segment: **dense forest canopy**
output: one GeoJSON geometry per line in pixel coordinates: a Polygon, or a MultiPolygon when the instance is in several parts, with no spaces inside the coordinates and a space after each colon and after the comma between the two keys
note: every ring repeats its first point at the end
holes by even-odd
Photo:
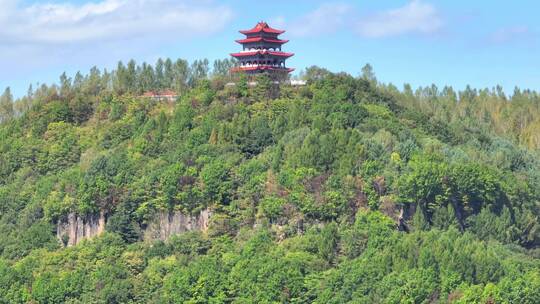
{"type": "Polygon", "coordinates": [[[450,87],[399,88],[378,82],[370,65],[366,65],[358,77],[314,66],[299,75],[308,82],[306,86],[277,85],[266,75],[258,76],[254,87],[245,76],[231,78],[227,70],[235,63],[228,60],[215,61],[211,70],[209,61],[160,60],[155,64],[119,63],[115,71],[92,69],[87,75],[61,76],[58,84],[30,87],[27,95],[15,101],[8,87],[0,98],[0,303],[439,303],[540,303],[540,95],[533,91],[516,89],[510,97],[500,88],[456,91],[450,87]],[[208,231],[190,231],[165,240],[143,241],[143,232],[158,212],[176,211],[196,215],[204,209],[213,210],[208,231]],[[107,216],[106,233],[70,248],[56,236],[56,225],[71,213],[83,217],[101,213],[107,216]],[[138,97],[147,90],[173,89],[181,96],[174,103],[138,97]]]}

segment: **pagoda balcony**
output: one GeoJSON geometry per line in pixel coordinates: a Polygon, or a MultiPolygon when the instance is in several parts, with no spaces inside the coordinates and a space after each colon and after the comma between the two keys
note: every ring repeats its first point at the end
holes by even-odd
{"type": "Polygon", "coordinates": [[[238,72],[245,71],[243,72],[272,71],[282,71],[290,73],[290,72],[294,71],[294,68],[288,68],[283,66],[265,65],[244,65],[246,66],[241,66],[235,67],[230,70],[233,72],[238,72]]]}
{"type": "Polygon", "coordinates": [[[241,53],[245,53],[261,51],[272,51],[279,52],[282,50],[279,48],[247,48],[239,52],[241,53]]]}
{"type": "Polygon", "coordinates": [[[243,64],[238,67],[272,67],[281,68],[285,68],[285,66],[284,65],[274,64],[243,64]]]}

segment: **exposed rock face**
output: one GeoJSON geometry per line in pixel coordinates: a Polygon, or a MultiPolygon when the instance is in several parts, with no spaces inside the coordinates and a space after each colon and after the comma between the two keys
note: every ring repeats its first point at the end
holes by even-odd
{"type": "Polygon", "coordinates": [[[410,231],[410,227],[409,227],[411,219],[412,219],[415,213],[417,208],[416,204],[405,204],[400,207],[400,211],[399,215],[397,219],[398,230],[401,231],[409,232],[410,231]]]}
{"type": "MultiPolygon", "coordinates": [[[[205,209],[197,215],[187,215],[180,212],[164,212],[158,213],[154,219],[143,232],[143,236],[145,240],[167,240],[170,236],[183,233],[189,231],[207,231],[211,214],[210,209],[205,209]]],[[[73,246],[85,239],[89,239],[97,236],[105,231],[106,222],[106,218],[103,212],[96,216],[81,217],[71,212],[67,218],[57,223],[57,239],[65,246],[73,246]]]]}
{"type": "Polygon", "coordinates": [[[57,237],[64,246],[72,246],[77,244],[84,239],[89,239],[98,235],[104,232],[106,221],[104,213],[102,212],[97,216],[88,216],[83,218],[73,213],[68,214],[67,219],[59,222],[57,225],[57,237]]]}
{"type": "Polygon", "coordinates": [[[163,212],[158,214],[152,223],[149,224],[144,233],[144,239],[147,240],[156,240],[154,239],[164,240],[168,239],[171,235],[180,234],[189,231],[201,231],[205,232],[208,230],[209,220],[212,212],[209,209],[205,209],[197,215],[187,215],[177,211],[173,212],[163,212]]]}

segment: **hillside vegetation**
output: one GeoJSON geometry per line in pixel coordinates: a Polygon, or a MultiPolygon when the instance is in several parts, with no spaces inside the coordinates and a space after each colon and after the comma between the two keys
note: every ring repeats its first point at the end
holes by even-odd
{"type": "Polygon", "coordinates": [[[120,64],[112,73],[94,68],[88,75],[61,76],[59,84],[30,89],[28,95],[14,102],[8,88],[0,99],[0,303],[540,303],[540,94],[517,89],[507,97],[500,88],[456,92],[451,87],[402,88],[379,83],[368,65],[359,78],[314,67],[305,70],[306,87],[277,86],[266,76],[257,77],[258,86],[249,86],[246,77],[235,78],[236,86],[227,86],[229,61],[217,61],[210,73],[207,61],[160,60],[156,65],[120,64]],[[194,215],[207,208],[213,211],[208,230],[184,233],[163,241],[142,241],[142,232],[157,213],[172,210],[194,215]],[[56,224],[70,214],[88,216],[101,213],[107,216],[106,234],[72,247],[64,247],[56,237],[56,224]],[[181,95],[175,103],[138,98],[145,91],[172,88],[181,95]]]}

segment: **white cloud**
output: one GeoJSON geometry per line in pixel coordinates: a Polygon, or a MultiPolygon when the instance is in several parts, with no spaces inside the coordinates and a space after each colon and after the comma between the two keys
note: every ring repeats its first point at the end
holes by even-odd
{"type": "Polygon", "coordinates": [[[277,16],[268,20],[269,23],[272,27],[277,28],[286,28],[287,26],[286,18],[283,16],[277,16]]]}
{"type": "Polygon", "coordinates": [[[305,15],[293,23],[290,27],[290,34],[293,36],[300,37],[315,36],[321,34],[325,34],[334,32],[348,23],[348,17],[352,10],[352,6],[342,3],[325,3],[315,10],[305,15]]]}
{"type": "Polygon", "coordinates": [[[529,27],[525,26],[515,26],[513,27],[503,28],[496,31],[490,35],[489,40],[492,43],[498,44],[502,44],[516,41],[521,40],[528,40],[534,36],[532,32],[529,27]]]}
{"type": "Polygon", "coordinates": [[[359,34],[365,37],[374,38],[386,37],[412,33],[431,34],[436,32],[442,28],[443,21],[437,9],[432,5],[419,0],[413,0],[404,6],[399,8],[389,10],[377,13],[371,16],[367,16],[364,20],[360,21],[357,28],[359,34]]]}
{"type": "Polygon", "coordinates": [[[12,0],[0,0],[0,41],[8,42],[12,46],[16,44],[59,44],[102,41],[113,39],[126,39],[145,36],[161,36],[166,37],[173,33],[174,37],[210,33],[221,30],[232,17],[232,12],[228,7],[217,5],[211,0],[103,0],[81,4],[59,3],[52,2],[43,4],[24,5],[22,1],[12,0]]]}

